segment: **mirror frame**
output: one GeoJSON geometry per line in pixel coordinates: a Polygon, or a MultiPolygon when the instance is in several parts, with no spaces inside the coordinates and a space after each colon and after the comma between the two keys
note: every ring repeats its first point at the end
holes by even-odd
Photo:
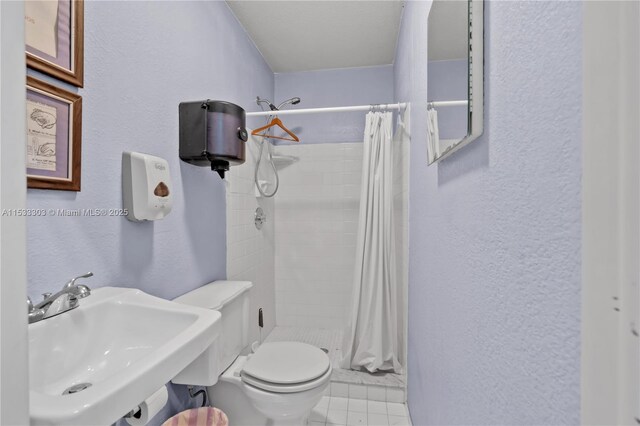
{"type": "Polygon", "coordinates": [[[449,146],[448,148],[432,161],[427,163],[430,165],[448,157],[460,149],[481,136],[484,130],[484,0],[468,0],[468,23],[469,27],[468,46],[468,86],[467,135],[459,141],[449,146]]]}

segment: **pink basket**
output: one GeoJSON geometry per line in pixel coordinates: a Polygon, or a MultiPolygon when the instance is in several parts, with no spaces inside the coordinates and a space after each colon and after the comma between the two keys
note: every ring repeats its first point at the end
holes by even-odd
{"type": "Polygon", "coordinates": [[[177,414],[164,422],[161,426],[228,426],[228,418],[224,412],[214,407],[204,407],[200,408],[186,410],[177,414]]]}

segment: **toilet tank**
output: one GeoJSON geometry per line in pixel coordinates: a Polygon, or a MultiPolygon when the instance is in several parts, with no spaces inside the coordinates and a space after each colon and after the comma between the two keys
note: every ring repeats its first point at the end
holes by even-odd
{"type": "Polygon", "coordinates": [[[174,383],[209,386],[215,375],[216,382],[218,376],[231,365],[249,343],[249,291],[253,284],[248,281],[215,281],[176,298],[174,302],[210,309],[217,310],[221,313],[221,322],[220,337],[212,344],[212,349],[208,350],[171,381],[174,383]],[[203,377],[209,377],[208,383],[201,382],[203,377]]]}

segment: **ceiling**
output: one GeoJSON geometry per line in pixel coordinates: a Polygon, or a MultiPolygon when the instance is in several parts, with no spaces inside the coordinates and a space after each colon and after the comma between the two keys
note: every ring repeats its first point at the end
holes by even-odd
{"type": "Polygon", "coordinates": [[[254,42],[273,71],[277,73],[314,70],[371,66],[393,64],[404,2],[400,0],[354,1],[299,0],[295,1],[253,0],[227,0],[228,5],[254,42]]]}
{"type": "Polygon", "coordinates": [[[467,1],[434,0],[429,14],[428,27],[428,55],[430,61],[466,59],[468,54],[467,49],[467,1]]]}

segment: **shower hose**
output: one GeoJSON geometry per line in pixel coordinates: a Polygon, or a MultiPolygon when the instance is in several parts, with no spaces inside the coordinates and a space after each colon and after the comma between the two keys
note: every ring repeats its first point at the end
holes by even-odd
{"type": "MultiPolygon", "coordinates": [[[[271,144],[267,141],[268,135],[270,135],[272,131],[270,130],[266,137],[262,137],[262,140],[258,143],[260,143],[260,148],[256,164],[254,176],[254,180],[255,184],[258,189],[259,193],[263,196],[268,198],[273,196],[277,193],[279,186],[279,178],[278,173],[273,160],[271,148],[271,144]],[[267,157],[275,176],[275,187],[272,193],[267,193],[262,189],[262,185],[260,185],[258,177],[261,162],[265,143],[266,143],[267,147],[267,157]]],[[[273,116],[269,116],[267,122],[271,122],[273,116]]]]}

